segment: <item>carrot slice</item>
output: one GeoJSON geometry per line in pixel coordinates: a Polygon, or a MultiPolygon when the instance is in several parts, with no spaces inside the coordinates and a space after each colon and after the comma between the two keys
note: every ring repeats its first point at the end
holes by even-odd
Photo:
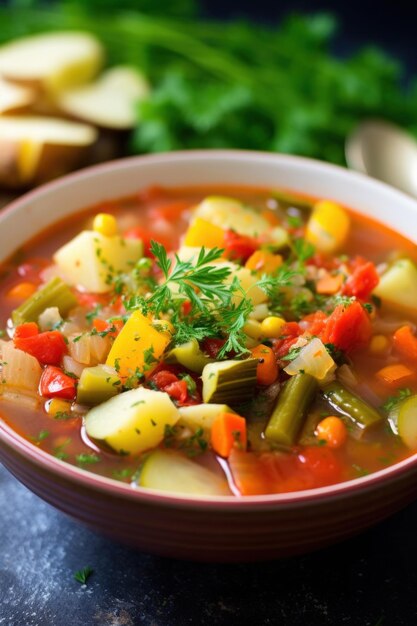
{"type": "Polygon", "coordinates": [[[20,299],[25,300],[35,293],[37,289],[36,285],[30,282],[21,282],[10,289],[7,293],[7,297],[15,299],[20,299]]]}
{"type": "Polygon", "coordinates": [[[242,417],[233,413],[221,412],[215,419],[212,425],[211,432],[211,444],[214,451],[220,456],[227,458],[235,445],[242,449],[246,449],[247,438],[246,431],[246,420],[242,417]]]}
{"type": "Polygon", "coordinates": [[[411,328],[407,325],[400,327],[394,334],[393,337],[394,346],[397,351],[405,358],[415,361],[417,361],[417,337],[412,333],[411,328]]]}
{"type": "Polygon", "coordinates": [[[270,385],[276,381],[278,377],[278,367],[275,355],[272,349],[264,344],[260,344],[251,350],[252,356],[260,360],[257,367],[257,380],[260,385],[270,385]]]}
{"type": "Polygon", "coordinates": [[[383,381],[395,387],[400,386],[411,379],[415,376],[414,372],[409,368],[403,364],[395,364],[389,365],[383,368],[377,372],[376,376],[383,381]]]}
{"type": "Polygon", "coordinates": [[[343,283],[343,274],[338,274],[333,276],[329,274],[322,278],[317,281],[316,286],[316,290],[318,294],[331,295],[337,293],[340,289],[343,283]]]}
{"type": "Polygon", "coordinates": [[[269,252],[261,250],[257,250],[249,257],[245,264],[245,267],[250,270],[269,274],[274,272],[283,264],[283,259],[281,255],[273,254],[269,252]]]}

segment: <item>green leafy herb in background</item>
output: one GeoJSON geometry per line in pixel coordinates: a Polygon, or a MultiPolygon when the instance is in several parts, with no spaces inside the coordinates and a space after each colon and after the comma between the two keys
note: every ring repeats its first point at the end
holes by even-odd
{"type": "Polygon", "coordinates": [[[127,63],[137,65],[148,75],[154,87],[151,97],[139,106],[138,123],[132,142],[132,152],[152,152],[182,148],[217,147],[233,147],[297,153],[339,163],[344,163],[343,148],[344,138],[360,119],[371,116],[381,116],[399,123],[417,133],[417,81],[404,86],[401,66],[378,48],[368,47],[347,58],[337,58],[331,51],[337,36],[337,22],[328,14],[290,16],[277,26],[269,27],[234,21],[221,24],[196,18],[195,3],[190,0],[173,0],[166,4],[150,0],[123,0],[117,3],[110,0],[70,0],[57,4],[23,0],[15,1],[0,9],[0,40],[5,41],[13,37],[44,30],[86,29],[100,37],[107,49],[109,63],[127,63]]]}

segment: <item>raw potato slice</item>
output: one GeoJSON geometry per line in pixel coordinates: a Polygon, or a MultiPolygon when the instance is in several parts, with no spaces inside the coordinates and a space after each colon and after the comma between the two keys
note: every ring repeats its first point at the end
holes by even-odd
{"type": "Polygon", "coordinates": [[[63,112],[78,119],[106,128],[123,130],[133,128],[137,120],[136,104],[150,93],[149,84],[141,73],[132,67],[120,66],[111,69],[102,74],[95,83],[66,91],[59,95],[57,103],[63,112]]]}
{"type": "Polygon", "coordinates": [[[26,111],[36,100],[36,94],[35,90],[10,83],[0,78],[0,115],[9,114],[26,111]]]}
{"type": "Polygon", "coordinates": [[[174,426],[179,418],[179,412],[167,393],[150,390],[142,387],[125,392],[90,410],[86,416],[85,425],[88,436],[95,440],[104,442],[114,450],[118,452],[136,454],[157,446],[163,439],[166,426],[174,426]]]}
{"type": "Polygon", "coordinates": [[[147,488],[176,493],[189,494],[195,496],[207,496],[230,495],[226,482],[213,472],[177,453],[170,451],[157,450],[150,455],[145,462],[140,477],[140,485],[147,488]]]}
{"type": "Polygon", "coordinates": [[[0,116],[0,184],[10,187],[17,187],[40,183],[68,172],[79,164],[96,140],[98,135],[97,130],[90,126],[54,118],[30,116],[0,116]]]}
{"type": "Polygon", "coordinates": [[[26,37],[15,40],[0,47],[0,75],[9,80],[52,94],[87,82],[93,79],[101,68],[104,58],[104,49],[98,40],[90,34],[81,32],[55,32],[26,37]]]}
{"type": "Polygon", "coordinates": [[[96,293],[106,293],[112,289],[112,284],[107,278],[121,272],[130,271],[135,263],[141,258],[143,251],[143,245],[141,240],[131,239],[125,239],[118,235],[110,237],[105,236],[95,231],[83,231],[73,239],[58,250],[54,256],[54,260],[65,275],[67,281],[70,285],[83,287],[86,291],[96,293]]]}

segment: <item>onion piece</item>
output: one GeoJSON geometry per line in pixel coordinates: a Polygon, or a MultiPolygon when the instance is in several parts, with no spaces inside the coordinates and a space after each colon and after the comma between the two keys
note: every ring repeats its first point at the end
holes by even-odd
{"type": "Polygon", "coordinates": [[[13,342],[5,342],[2,348],[2,368],[1,379],[5,381],[5,385],[31,391],[37,390],[42,372],[42,369],[37,359],[25,352],[14,347],[13,342]]]}
{"type": "Polygon", "coordinates": [[[317,338],[313,338],[306,346],[301,349],[298,355],[283,371],[292,376],[301,372],[305,372],[316,378],[319,382],[328,382],[333,375],[336,369],[336,364],[328,352],[321,340],[317,338]]]}
{"type": "Polygon", "coordinates": [[[63,369],[71,374],[73,374],[79,378],[84,370],[85,366],[74,359],[68,355],[63,356],[63,369]]]}

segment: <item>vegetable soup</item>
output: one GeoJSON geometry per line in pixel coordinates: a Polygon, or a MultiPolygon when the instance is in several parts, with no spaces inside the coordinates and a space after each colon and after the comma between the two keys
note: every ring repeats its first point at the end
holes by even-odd
{"type": "Polygon", "coordinates": [[[386,228],[326,199],[313,199],[279,190],[226,187],[195,187],[172,189],[152,187],[130,197],[96,206],[40,236],[3,265],[0,289],[0,416],[18,433],[56,458],[136,486],[192,495],[249,495],[290,492],[332,484],[363,476],[399,461],[417,450],[417,257],[415,245],[386,228]]]}

